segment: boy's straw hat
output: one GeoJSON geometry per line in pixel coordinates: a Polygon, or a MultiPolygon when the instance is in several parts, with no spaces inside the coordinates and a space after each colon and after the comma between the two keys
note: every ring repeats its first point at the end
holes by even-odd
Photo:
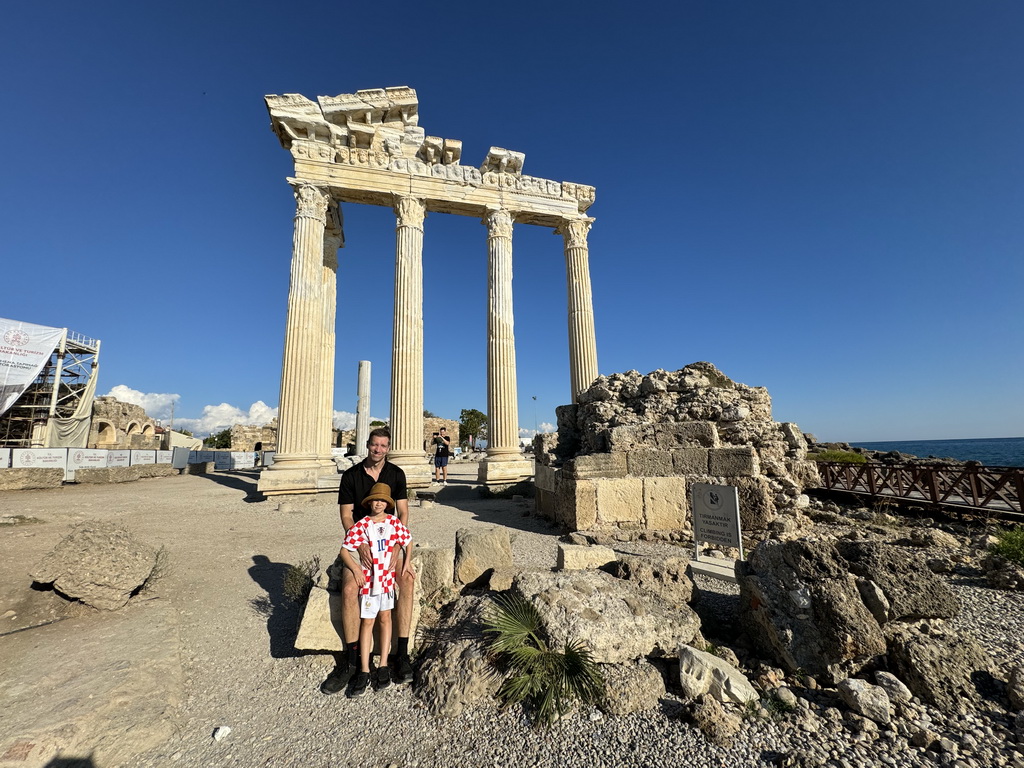
{"type": "Polygon", "coordinates": [[[384,501],[387,505],[387,512],[395,508],[395,502],[390,496],[391,490],[389,485],[384,483],[375,483],[372,487],[369,493],[362,502],[362,506],[368,509],[371,502],[377,500],[384,501]]]}

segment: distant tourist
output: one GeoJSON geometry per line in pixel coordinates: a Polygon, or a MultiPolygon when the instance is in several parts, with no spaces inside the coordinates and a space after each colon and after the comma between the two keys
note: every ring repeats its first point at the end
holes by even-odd
{"type": "MultiPolygon", "coordinates": [[[[390,445],[390,431],[386,428],[376,428],[369,433],[366,458],[343,472],[340,480],[339,501],[341,522],[346,533],[367,513],[362,504],[378,482],[390,487],[396,515],[405,527],[409,526],[408,497],[406,475],[400,467],[386,460],[390,445]]],[[[320,690],[329,696],[345,689],[357,671],[360,663],[360,625],[359,588],[350,570],[344,567],[341,578],[343,639],[345,643],[345,651],[336,657],[336,667],[321,685],[320,690]]],[[[412,681],[413,672],[408,653],[409,635],[411,624],[415,573],[411,565],[406,566],[402,552],[395,551],[392,555],[388,570],[396,573],[398,590],[394,620],[398,636],[395,651],[387,659],[391,677],[398,684],[412,681]]],[[[362,565],[368,568],[373,564],[369,543],[362,543],[357,550],[362,565]]],[[[338,558],[348,557],[342,550],[338,558]]]]}
{"type": "Polygon", "coordinates": [[[448,435],[445,427],[441,427],[438,432],[433,433],[432,441],[432,445],[435,450],[434,458],[435,476],[435,482],[447,486],[447,468],[451,451],[450,447],[451,439],[448,435]]]}
{"type": "Polygon", "coordinates": [[[343,545],[344,563],[358,588],[360,612],[359,646],[360,650],[360,670],[352,676],[347,697],[354,698],[364,694],[370,682],[370,658],[373,647],[373,631],[376,623],[381,663],[374,673],[374,685],[379,690],[391,685],[391,672],[388,665],[392,628],[391,611],[395,603],[395,573],[386,566],[400,550],[403,555],[403,572],[411,569],[411,534],[398,518],[390,514],[396,503],[391,499],[389,486],[384,483],[376,483],[361,505],[369,513],[348,529],[343,545]],[[359,547],[367,543],[374,556],[369,567],[363,565],[357,555],[359,547]]]}

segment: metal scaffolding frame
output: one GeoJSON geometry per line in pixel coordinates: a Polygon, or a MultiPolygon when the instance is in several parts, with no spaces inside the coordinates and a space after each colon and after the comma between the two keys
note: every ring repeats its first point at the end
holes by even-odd
{"type": "Polygon", "coordinates": [[[92,378],[97,372],[100,347],[100,340],[90,338],[64,328],[59,343],[41,372],[9,410],[0,416],[0,446],[21,448],[42,447],[47,423],[50,418],[67,418],[75,413],[92,378]]]}

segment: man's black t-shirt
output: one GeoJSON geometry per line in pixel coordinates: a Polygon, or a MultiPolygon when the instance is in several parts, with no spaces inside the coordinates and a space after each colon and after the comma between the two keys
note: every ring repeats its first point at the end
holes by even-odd
{"type": "Polygon", "coordinates": [[[397,502],[408,497],[405,472],[398,466],[385,460],[379,475],[379,479],[375,480],[366,473],[362,461],[346,470],[341,476],[338,499],[339,504],[354,504],[353,520],[357,521],[368,514],[367,510],[362,507],[362,501],[368,496],[373,485],[378,482],[387,484],[391,490],[391,498],[397,502]]]}

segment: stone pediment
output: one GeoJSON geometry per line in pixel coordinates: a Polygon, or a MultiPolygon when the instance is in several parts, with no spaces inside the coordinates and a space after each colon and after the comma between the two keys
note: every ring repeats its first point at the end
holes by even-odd
{"type": "Polygon", "coordinates": [[[442,201],[437,210],[445,210],[445,199],[455,205],[446,212],[471,213],[457,208],[466,195],[457,189],[466,187],[495,190],[508,197],[522,200],[523,221],[529,221],[532,212],[535,223],[550,223],[542,212],[553,205],[551,212],[583,214],[595,200],[594,187],[523,175],[524,153],[492,146],[480,167],[461,165],[462,141],[427,135],[419,125],[418,102],[415,89],[403,86],[318,97],[315,102],[299,94],[271,95],[264,97],[271,117],[271,126],[284,148],[290,150],[296,163],[296,176],[343,190],[350,179],[354,191],[347,199],[359,202],[376,202],[375,193],[402,188],[392,176],[420,177],[444,183],[444,194],[435,196],[424,187],[423,197],[442,201]],[[363,168],[372,174],[359,173],[363,168]]]}

